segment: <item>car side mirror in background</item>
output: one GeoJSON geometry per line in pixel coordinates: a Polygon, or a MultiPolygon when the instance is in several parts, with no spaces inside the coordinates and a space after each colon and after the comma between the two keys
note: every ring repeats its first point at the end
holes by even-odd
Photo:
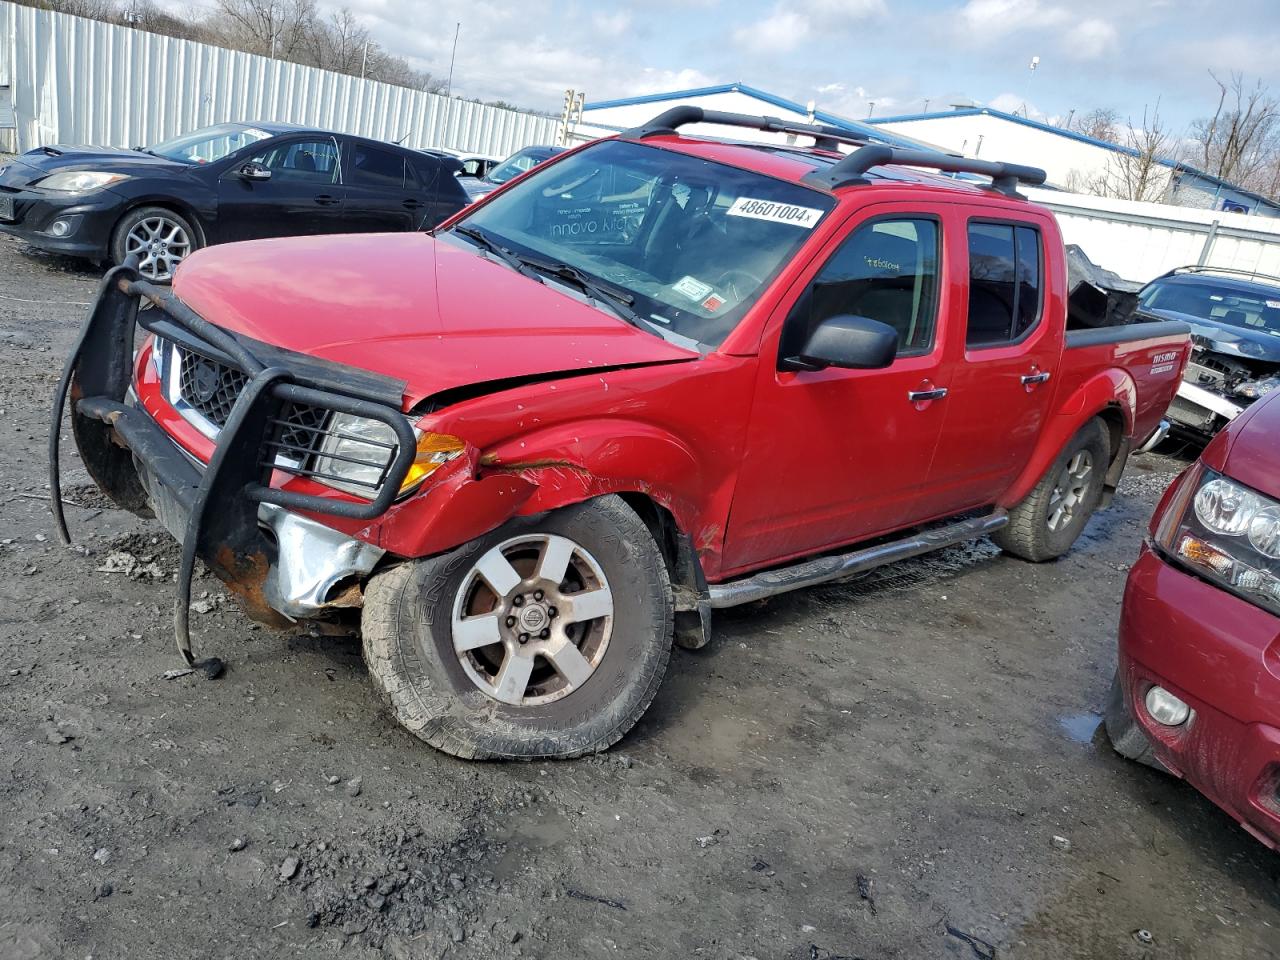
{"type": "Polygon", "coordinates": [[[831,367],[854,369],[874,369],[888,367],[895,360],[898,344],[898,334],[893,328],[882,322],[861,316],[839,315],[824,320],[811,334],[798,355],[786,358],[785,367],[795,370],[819,370],[831,367]]]}
{"type": "Polygon", "coordinates": [[[245,163],[239,168],[238,173],[241,178],[251,181],[263,181],[270,180],[272,176],[271,170],[253,160],[245,163]]]}

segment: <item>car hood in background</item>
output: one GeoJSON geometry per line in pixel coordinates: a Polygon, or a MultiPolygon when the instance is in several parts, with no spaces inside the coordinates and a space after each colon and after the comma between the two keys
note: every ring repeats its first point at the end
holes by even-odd
{"type": "Polygon", "coordinates": [[[1261,330],[1211,322],[1199,317],[1170,310],[1150,309],[1149,313],[1168,319],[1184,321],[1191,326],[1193,336],[1206,341],[1208,348],[1216,352],[1248,359],[1280,362],[1280,335],[1261,330]]]}
{"type": "Polygon", "coordinates": [[[109,147],[66,146],[59,145],[29,151],[0,166],[0,185],[25,188],[57,171],[91,170],[134,175],[180,174],[192,169],[190,165],[138,151],[109,147]]]}
{"type": "Polygon", "coordinates": [[[465,245],[419,233],[287,238],[214,246],[195,253],[180,266],[172,289],[197,314],[222,327],[283,348],[390,376],[406,382],[406,409],[441,391],[482,383],[605,368],[694,360],[700,355],[635,328],[607,312],[518,273],[465,245]]]}
{"type": "Polygon", "coordinates": [[[459,182],[463,187],[470,201],[474,202],[497,189],[499,185],[474,177],[458,177],[459,182]]]}
{"type": "Polygon", "coordinates": [[[1275,390],[1255,403],[1225,428],[1232,434],[1224,465],[1224,472],[1229,476],[1271,497],[1280,499],[1280,390],[1275,390]]]}

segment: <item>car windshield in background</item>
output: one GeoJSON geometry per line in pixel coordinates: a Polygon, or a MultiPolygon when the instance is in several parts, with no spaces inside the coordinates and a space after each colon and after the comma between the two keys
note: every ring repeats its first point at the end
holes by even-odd
{"type": "Polygon", "coordinates": [[[149,148],[148,152],[158,156],[191,164],[203,164],[215,161],[261,140],[269,138],[273,134],[242,124],[220,124],[195,131],[189,134],[168,140],[149,148]]]}
{"type": "Polygon", "coordinates": [[[1280,287],[1273,293],[1248,293],[1227,285],[1216,285],[1202,282],[1190,283],[1169,282],[1152,284],[1142,295],[1141,304],[1146,309],[1169,311],[1224,324],[1280,336],[1280,287]]]}
{"type": "Polygon", "coordinates": [[[508,158],[493,168],[486,178],[489,182],[496,184],[502,184],[527,171],[547,159],[546,155],[541,151],[519,151],[508,158]]]}
{"type": "Polygon", "coordinates": [[[461,223],[518,256],[546,263],[564,264],[629,296],[629,308],[653,330],[710,347],[719,345],[833,205],[832,198],[817,191],[741,169],[638,144],[611,140],[586,148],[500,193],[461,223]]]}

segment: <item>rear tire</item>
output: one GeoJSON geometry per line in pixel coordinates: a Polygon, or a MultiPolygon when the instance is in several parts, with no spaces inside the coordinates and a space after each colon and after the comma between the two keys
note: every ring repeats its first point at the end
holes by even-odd
{"type": "Polygon", "coordinates": [[[667,571],[657,545],[642,521],[620,498],[609,496],[530,518],[519,518],[444,555],[404,563],[374,575],[367,587],[362,617],[364,655],[375,686],[399,722],[414,735],[442,751],[466,759],[513,758],[571,758],[607,749],[629,731],[653,700],[666,669],[672,644],[673,602],[667,571]]]}
{"type": "Polygon", "coordinates": [[[1122,682],[1118,673],[1114,678],[1104,716],[1104,726],[1115,752],[1126,758],[1164,772],[1169,772],[1157,757],[1147,736],[1129,709],[1122,682]]]}
{"type": "Polygon", "coordinates": [[[111,262],[115,265],[122,264],[129,255],[136,254],[139,260],[139,273],[143,279],[158,283],[170,283],[178,264],[201,246],[199,234],[185,217],[167,208],[155,206],[148,206],[131,210],[124,215],[113,230],[109,248],[111,262]]]}
{"type": "Polygon", "coordinates": [[[1106,473],[1110,465],[1109,433],[1101,420],[1094,418],[1082,428],[1066,446],[1033,490],[1018,504],[1009,511],[1009,523],[992,534],[992,540],[1006,552],[1033,562],[1042,562],[1054,559],[1067,552],[1082,532],[1101,500],[1106,473]]]}

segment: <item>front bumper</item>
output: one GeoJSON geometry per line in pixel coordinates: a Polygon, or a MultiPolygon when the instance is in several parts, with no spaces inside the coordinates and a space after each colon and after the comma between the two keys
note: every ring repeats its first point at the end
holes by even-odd
{"type": "Polygon", "coordinates": [[[41,249],[64,254],[103,260],[108,257],[111,232],[125,209],[126,200],[105,190],[89,195],[60,195],[31,190],[4,190],[0,196],[13,202],[13,219],[0,218],[0,231],[19,238],[41,249]],[[50,231],[54,222],[66,221],[70,228],[65,236],[55,236],[50,231]]]}
{"type": "Polygon", "coordinates": [[[1145,545],[1127,580],[1121,618],[1119,672],[1129,710],[1142,727],[1162,764],[1186,779],[1267,845],[1280,850],[1280,619],[1166,562],[1145,545]],[[1153,684],[1161,686],[1191,705],[1191,718],[1176,728],[1155,723],[1147,712],[1143,700],[1153,684]]]}
{"type": "MultiPolygon", "coordinates": [[[[344,577],[368,572],[381,555],[379,548],[346,545],[350,538],[303,516],[288,520],[297,512],[366,521],[380,516],[390,507],[415,456],[416,437],[404,415],[382,397],[337,392],[312,378],[316,365],[301,357],[293,367],[276,350],[268,367],[246,343],[195,315],[170,293],[139,280],[131,263],[109,272],[64,371],[55,400],[49,443],[52,506],[62,539],[69,542],[59,491],[58,448],[64,406],[71,397],[71,426],[81,458],[94,481],[116,504],[141,515],[157,517],[183,546],[174,621],[179,650],[192,663],[188,619],[191,578],[198,558],[239,597],[252,617],[275,624],[307,611],[309,598],[326,596],[344,577]],[[133,347],[140,303],[144,298],[157,307],[171,328],[201,345],[201,349],[235,364],[248,378],[218,436],[206,467],[181,449],[147,413],[128,401],[133,367],[133,347]],[[370,502],[289,490],[275,452],[286,424],[282,412],[287,404],[298,404],[380,420],[394,430],[398,445],[389,453],[382,486],[370,502]],[[281,564],[282,551],[301,552],[303,562],[281,564]]],[[[353,384],[368,381],[352,371],[353,384]]]]}

